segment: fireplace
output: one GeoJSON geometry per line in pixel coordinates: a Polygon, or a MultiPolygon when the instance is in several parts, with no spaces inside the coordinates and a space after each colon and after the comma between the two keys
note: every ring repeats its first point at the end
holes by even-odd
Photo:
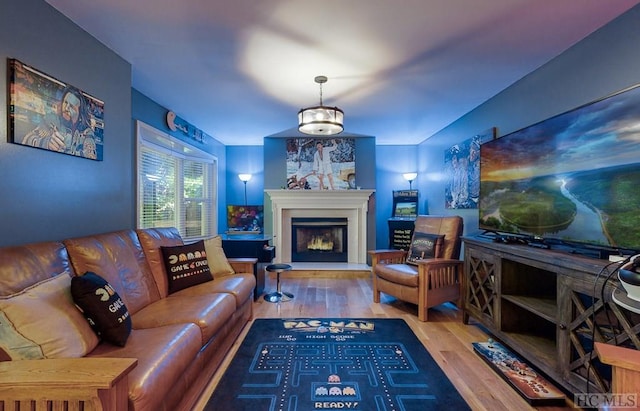
{"type": "MultiPolygon", "coordinates": [[[[275,262],[280,263],[292,262],[292,231],[291,227],[293,218],[320,218],[347,219],[346,241],[347,247],[347,263],[366,264],[367,260],[367,215],[370,197],[374,190],[294,190],[264,190],[269,197],[272,221],[265,220],[265,229],[272,223],[273,244],[277,250],[275,262]]],[[[267,202],[264,210],[268,209],[267,202]]]]}
{"type": "Polygon", "coordinates": [[[292,218],[291,225],[292,234],[291,257],[291,262],[348,262],[347,241],[348,218],[292,218]]]}

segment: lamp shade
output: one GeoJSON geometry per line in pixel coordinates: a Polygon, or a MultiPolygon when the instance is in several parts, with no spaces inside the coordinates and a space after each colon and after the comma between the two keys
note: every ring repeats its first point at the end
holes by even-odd
{"type": "Polygon", "coordinates": [[[417,172],[407,172],[409,173],[404,173],[403,176],[406,180],[411,182],[412,181],[417,177],[417,172]]]}
{"type": "Polygon", "coordinates": [[[246,182],[250,180],[252,176],[252,174],[248,174],[244,173],[246,174],[238,174],[239,179],[244,182],[246,182]]]}

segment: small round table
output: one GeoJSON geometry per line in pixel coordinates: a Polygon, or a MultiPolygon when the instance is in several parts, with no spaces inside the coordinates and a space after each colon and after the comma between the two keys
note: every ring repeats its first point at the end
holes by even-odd
{"type": "Polygon", "coordinates": [[[281,291],[280,278],[280,273],[284,271],[290,271],[292,268],[292,266],[288,264],[271,264],[266,267],[267,271],[276,273],[276,283],[277,281],[276,291],[265,295],[264,299],[269,302],[285,302],[291,300],[294,296],[293,294],[286,292],[281,291]]]}

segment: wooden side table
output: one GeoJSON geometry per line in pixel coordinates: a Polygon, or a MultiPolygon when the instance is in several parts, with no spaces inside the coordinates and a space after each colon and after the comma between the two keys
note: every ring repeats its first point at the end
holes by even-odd
{"type": "Polygon", "coordinates": [[[229,261],[247,258],[257,259],[257,263],[254,263],[252,271],[245,271],[254,273],[256,280],[256,287],[254,290],[254,300],[257,300],[264,290],[265,282],[265,269],[266,265],[270,264],[275,256],[275,250],[269,243],[272,237],[260,234],[221,234],[222,242],[222,246],[229,261]]]}
{"type": "Polygon", "coordinates": [[[640,395],[640,351],[599,342],[595,342],[595,348],[599,358],[604,363],[612,366],[611,394],[634,393],[640,395]]]}
{"type": "Polygon", "coordinates": [[[70,409],[79,409],[82,403],[85,410],[119,411],[128,409],[128,374],[137,364],[137,358],[74,358],[65,359],[20,360],[0,362],[0,409],[14,409],[16,403],[20,404],[19,409],[31,409],[33,400],[45,410],[51,404],[55,409],[66,406],[70,409]]]}

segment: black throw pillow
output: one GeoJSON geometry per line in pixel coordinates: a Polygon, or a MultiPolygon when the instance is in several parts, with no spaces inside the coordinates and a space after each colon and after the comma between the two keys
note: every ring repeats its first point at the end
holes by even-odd
{"type": "Polygon", "coordinates": [[[410,264],[417,264],[417,262],[421,260],[440,257],[440,251],[442,248],[444,241],[444,235],[440,235],[416,232],[414,233],[411,244],[407,255],[406,262],[410,264]]]}
{"type": "Polygon", "coordinates": [[[92,272],[87,272],[81,276],[74,276],[71,280],[71,292],[73,300],[90,324],[100,339],[119,346],[124,346],[131,332],[132,326],[131,319],[127,307],[113,287],[102,277],[92,272]]]}
{"type": "Polygon", "coordinates": [[[213,279],[207,259],[207,255],[203,239],[191,244],[179,246],[161,247],[161,249],[168,278],[168,291],[170,294],[189,287],[209,281],[213,279]]]}

